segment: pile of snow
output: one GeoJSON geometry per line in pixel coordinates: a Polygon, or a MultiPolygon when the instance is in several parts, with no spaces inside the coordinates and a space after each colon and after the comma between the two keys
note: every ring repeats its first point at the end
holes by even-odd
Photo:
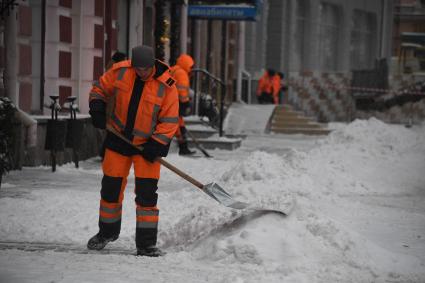
{"type": "MultiPolygon", "coordinates": [[[[425,234],[425,209],[422,204],[414,207],[398,200],[424,199],[425,169],[425,125],[408,129],[401,126],[386,124],[376,119],[357,120],[347,126],[339,126],[326,138],[318,141],[310,151],[288,150],[284,154],[259,151],[242,151],[231,160],[183,159],[175,154],[166,158],[204,183],[215,181],[238,200],[272,206],[279,205],[287,207],[296,199],[296,205],[290,217],[284,217],[279,214],[231,210],[218,204],[202,192],[165,169],[162,172],[159,195],[160,221],[159,245],[169,253],[156,266],[152,264],[139,265],[137,260],[125,259],[134,274],[144,274],[144,279],[163,281],[173,278],[178,282],[188,281],[237,282],[256,282],[263,280],[279,282],[421,282],[424,278],[425,255],[421,251],[425,234]]],[[[5,241],[32,241],[73,243],[83,246],[89,237],[97,232],[97,215],[101,174],[99,163],[84,162],[80,170],[66,164],[55,174],[50,173],[48,167],[27,168],[20,172],[12,172],[6,179],[6,191],[0,199],[0,240],[5,241]],[[27,179],[37,180],[41,184],[34,188],[31,181],[22,179],[23,173],[27,179]]],[[[134,248],[134,211],[133,178],[129,178],[124,203],[124,211],[121,238],[112,247],[134,248]]],[[[87,260],[86,264],[93,269],[93,273],[85,271],[85,279],[101,268],[102,264],[87,260]]],[[[0,260],[13,260],[20,256],[10,252],[10,256],[0,256],[0,260]]],[[[120,278],[121,270],[108,272],[110,278],[120,278]]],[[[43,269],[47,258],[38,263],[32,259],[31,264],[43,269]]],[[[60,253],[43,254],[54,262],[60,253]]],[[[67,268],[81,268],[68,261],[67,268]]],[[[111,261],[122,262],[122,256],[118,256],[111,261]]],[[[16,261],[24,264],[26,260],[16,261]]]]}

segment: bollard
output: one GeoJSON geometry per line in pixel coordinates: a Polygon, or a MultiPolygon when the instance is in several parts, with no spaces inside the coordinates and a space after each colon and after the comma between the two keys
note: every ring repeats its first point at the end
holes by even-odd
{"type": "Polygon", "coordinates": [[[47,126],[45,148],[46,150],[50,150],[51,162],[52,168],[52,172],[56,172],[56,165],[57,151],[64,151],[64,146],[66,130],[66,121],[58,121],[58,112],[62,109],[57,101],[59,97],[58,95],[51,95],[52,102],[49,108],[51,109],[51,118],[52,119],[48,120],[47,126]]]}
{"type": "Polygon", "coordinates": [[[69,104],[70,118],[68,121],[67,135],[66,140],[66,147],[72,148],[72,159],[74,163],[76,168],[79,168],[79,160],[78,151],[80,147],[82,138],[83,125],[82,121],[78,121],[76,117],[76,113],[78,110],[78,105],[74,103],[76,99],[76,96],[69,96],[66,100],[69,104]]]}

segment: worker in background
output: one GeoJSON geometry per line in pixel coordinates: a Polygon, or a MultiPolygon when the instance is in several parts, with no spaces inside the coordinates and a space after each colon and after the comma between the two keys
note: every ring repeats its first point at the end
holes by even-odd
{"type": "Polygon", "coordinates": [[[276,82],[274,78],[276,72],[272,69],[268,69],[259,80],[256,95],[257,93],[257,97],[259,104],[273,104],[275,101],[274,97],[275,93],[274,88],[276,86],[276,82]]]}
{"type": "Polygon", "coordinates": [[[279,103],[279,97],[281,90],[281,78],[279,74],[280,73],[275,73],[275,74],[272,78],[272,98],[273,98],[272,102],[273,104],[278,105],[279,103]]]}
{"type": "Polygon", "coordinates": [[[283,72],[278,72],[279,79],[280,83],[280,89],[278,97],[279,97],[279,104],[284,104],[285,97],[285,93],[287,90],[287,85],[285,81],[285,76],[283,72]]]}
{"type": "Polygon", "coordinates": [[[179,97],[179,127],[176,133],[177,138],[179,146],[179,155],[191,155],[196,152],[189,150],[188,146],[187,137],[187,130],[185,126],[184,119],[183,117],[190,115],[191,111],[190,100],[189,92],[190,86],[189,74],[194,64],[193,58],[189,55],[185,54],[181,54],[177,59],[176,65],[171,67],[171,74],[176,81],[176,85],[179,97]]]}

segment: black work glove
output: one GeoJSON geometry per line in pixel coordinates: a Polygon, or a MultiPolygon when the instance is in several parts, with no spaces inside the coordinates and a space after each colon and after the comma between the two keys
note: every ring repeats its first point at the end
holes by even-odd
{"type": "Polygon", "coordinates": [[[106,127],[106,113],[102,112],[94,112],[90,111],[89,113],[90,113],[92,121],[93,126],[96,128],[101,129],[105,129],[106,127]]]}
{"type": "Polygon", "coordinates": [[[106,103],[101,100],[96,99],[91,101],[90,101],[89,105],[90,109],[89,113],[91,117],[93,126],[96,128],[101,129],[105,129],[106,127],[106,103]]]}
{"type": "Polygon", "coordinates": [[[185,117],[191,114],[191,105],[190,101],[186,101],[188,102],[179,102],[179,116],[181,116],[185,117]]]}
{"type": "Polygon", "coordinates": [[[170,144],[164,145],[151,138],[146,143],[142,145],[143,149],[141,153],[144,159],[145,159],[150,162],[154,162],[157,157],[163,157],[167,156],[169,149],[170,144]]]}

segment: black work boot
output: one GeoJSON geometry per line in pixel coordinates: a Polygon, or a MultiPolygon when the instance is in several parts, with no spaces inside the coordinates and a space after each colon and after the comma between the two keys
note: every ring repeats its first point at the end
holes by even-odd
{"type": "Polygon", "coordinates": [[[118,239],[118,236],[109,237],[109,238],[101,236],[100,233],[97,233],[96,235],[89,239],[88,243],[87,244],[87,248],[91,250],[101,250],[110,242],[112,242],[118,239]]]}
{"type": "Polygon", "coordinates": [[[165,255],[166,254],[155,246],[149,246],[151,247],[147,247],[139,248],[137,250],[137,256],[144,256],[153,257],[157,257],[165,255]]]}
{"type": "Polygon", "coordinates": [[[184,143],[179,143],[179,155],[192,155],[196,153],[197,152],[189,150],[187,142],[182,142],[184,143]]]}

